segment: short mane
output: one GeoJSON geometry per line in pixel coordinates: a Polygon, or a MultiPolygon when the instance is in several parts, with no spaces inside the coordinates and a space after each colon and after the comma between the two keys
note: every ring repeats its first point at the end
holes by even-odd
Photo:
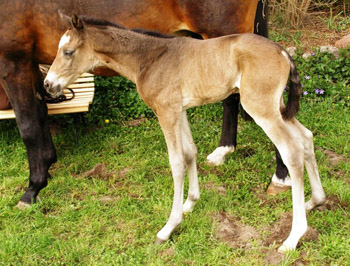
{"type": "MultiPolygon", "coordinates": [[[[123,29],[127,30],[126,28],[122,26],[103,19],[100,19],[88,17],[82,17],[83,22],[89,26],[102,27],[114,27],[119,29],[123,29]]],[[[133,29],[130,29],[131,31],[145,35],[150,36],[161,38],[174,38],[177,36],[164,34],[156,31],[153,31],[137,28],[133,29]]]]}
{"type": "Polygon", "coordinates": [[[82,19],[84,23],[90,26],[103,27],[108,27],[108,26],[117,28],[122,29],[126,29],[126,28],[122,26],[111,22],[107,20],[94,18],[90,17],[87,17],[83,16],[82,19]]]}

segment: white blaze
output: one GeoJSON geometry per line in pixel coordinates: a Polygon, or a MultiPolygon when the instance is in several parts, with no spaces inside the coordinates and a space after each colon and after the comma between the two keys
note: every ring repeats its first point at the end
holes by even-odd
{"type": "Polygon", "coordinates": [[[70,42],[70,38],[72,38],[68,35],[65,34],[61,37],[58,48],[59,49],[66,44],[70,42]]]}

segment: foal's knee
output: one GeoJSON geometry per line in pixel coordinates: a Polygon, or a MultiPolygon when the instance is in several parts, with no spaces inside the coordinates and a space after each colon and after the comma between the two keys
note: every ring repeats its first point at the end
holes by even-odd
{"type": "Polygon", "coordinates": [[[305,159],[310,159],[308,158],[314,157],[314,149],[313,138],[313,134],[310,130],[306,129],[304,134],[305,138],[304,147],[304,153],[305,159]]]}
{"type": "Polygon", "coordinates": [[[187,149],[184,150],[184,156],[187,164],[189,164],[196,160],[197,153],[197,149],[195,145],[194,144],[190,144],[187,148],[187,149]]]}
{"type": "Polygon", "coordinates": [[[284,163],[287,167],[290,172],[291,168],[301,170],[303,169],[304,154],[302,145],[296,143],[292,146],[294,147],[289,147],[289,149],[283,152],[280,151],[282,158],[282,159],[284,163]]]}

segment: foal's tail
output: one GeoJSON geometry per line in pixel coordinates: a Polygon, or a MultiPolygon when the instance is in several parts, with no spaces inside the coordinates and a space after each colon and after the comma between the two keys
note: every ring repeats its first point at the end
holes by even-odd
{"type": "Polygon", "coordinates": [[[299,110],[299,102],[301,94],[301,86],[299,77],[296,66],[293,60],[289,54],[289,53],[284,50],[283,49],[282,54],[289,59],[290,67],[289,88],[288,100],[287,104],[285,108],[282,112],[282,115],[283,119],[288,120],[294,117],[299,110]]]}

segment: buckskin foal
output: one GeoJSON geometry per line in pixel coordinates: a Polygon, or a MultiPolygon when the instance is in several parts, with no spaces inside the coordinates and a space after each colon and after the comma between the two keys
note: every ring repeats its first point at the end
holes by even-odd
{"type": "Polygon", "coordinates": [[[173,230],[181,223],[183,212],[191,212],[200,195],[196,164],[196,150],[186,115],[186,109],[192,107],[220,101],[233,93],[240,93],[242,106],[247,112],[265,132],[279,150],[282,158],[289,171],[292,180],[293,222],[290,234],[278,251],[282,252],[295,248],[299,240],[307,229],[306,210],[324,203],[325,197],[319,176],[314,153],[312,133],[297,121],[294,117],[299,108],[299,99],[301,91],[299,79],[294,63],[286,51],[269,40],[252,34],[232,35],[203,41],[186,38],[159,38],[128,30],[109,22],[90,19],[81,19],[75,15],[71,18],[61,15],[70,27],[61,39],[58,52],[45,80],[44,87],[52,96],[60,95],[65,87],[82,73],[101,66],[110,68],[136,83],[139,94],[157,116],[166,140],[174,184],[174,196],[172,209],[168,222],[157,234],[157,242],[161,243],[169,238],[173,230]],[[308,173],[312,190],[311,199],[305,205],[303,179],[304,162],[308,173]],[[183,205],[185,171],[189,171],[189,188],[187,200],[183,205]],[[288,104],[284,105],[282,95],[289,76],[291,72],[288,104]]]}

